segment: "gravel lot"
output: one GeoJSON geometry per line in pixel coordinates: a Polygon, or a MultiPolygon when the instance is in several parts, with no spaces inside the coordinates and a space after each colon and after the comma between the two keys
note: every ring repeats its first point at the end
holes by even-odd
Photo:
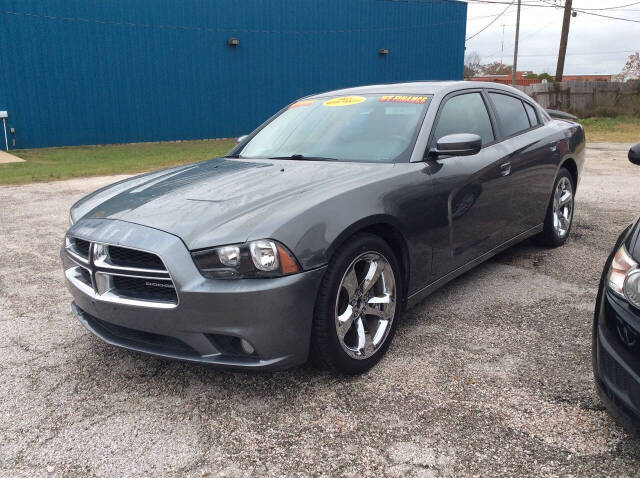
{"type": "Polygon", "coordinates": [[[640,168],[629,163],[622,145],[595,145],[589,151],[586,170],[577,199],[577,210],[571,239],[565,247],[549,251],[525,242],[461,277],[405,314],[387,357],[368,374],[347,380],[305,368],[270,374],[226,373],[188,364],[165,361],[107,346],[91,335],[72,317],[59,263],[58,248],[67,224],[68,207],[84,194],[120,178],[108,177],[0,188],[0,476],[280,476],[284,475],[403,476],[631,476],[640,471],[640,443],[630,439],[606,414],[593,390],[590,360],[591,323],[596,290],[603,263],[618,234],[640,212],[640,168]]]}

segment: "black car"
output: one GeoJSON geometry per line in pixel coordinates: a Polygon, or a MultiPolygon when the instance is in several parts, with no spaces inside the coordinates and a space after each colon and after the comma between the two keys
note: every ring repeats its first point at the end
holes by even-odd
{"type": "MultiPolygon", "coordinates": [[[[595,382],[600,397],[613,416],[634,435],[640,435],[640,219],[623,231],[606,263],[600,283],[594,316],[592,356],[595,382]]],[[[629,161],[640,165],[640,142],[629,151],[629,161]]]]}

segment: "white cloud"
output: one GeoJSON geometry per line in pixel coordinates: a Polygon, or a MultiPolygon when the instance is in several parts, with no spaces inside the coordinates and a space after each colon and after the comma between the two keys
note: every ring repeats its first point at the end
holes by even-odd
{"type": "MultiPolygon", "coordinates": [[[[631,51],[640,50],[640,23],[627,22],[578,13],[577,17],[572,18],[564,74],[615,74],[621,71],[631,51]]],[[[555,74],[563,14],[563,9],[523,6],[521,12],[520,41],[519,49],[518,70],[533,70],[539,73],[544,71],[555,74]]],[[[506,13],[485,31],[467,42],[467,52],[475,51],[480,54],[484,62],[500,60],[504,24],[504,50],[503,61],[508,64],[512,64],[516,17],[515,3],[506,13]]],[[[505,5],[479,4],[468,4],[467,36],[474,34],[490,22],[492,18],[486,15],[498,14],[505,9],[505,5]]],[[[573,7],[577,9],[585,8],[604,8],[632,3],[627,0],[574,0],[573,7]]],[[[621,9],[596,12],[608,15],[640,20],[640,5],[621,9]]],[[[524,0],[524,3],[544,3],[539,0],[524,0]]]]}

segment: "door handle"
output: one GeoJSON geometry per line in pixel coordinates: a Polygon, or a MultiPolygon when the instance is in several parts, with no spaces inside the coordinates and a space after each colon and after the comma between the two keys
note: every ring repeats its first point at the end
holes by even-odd
{"type": "Polygon", "coordinates": [[[510,174],[511,170],[511,164],[512,163],[508,162],[500,165],[501,174],[502,176],[506,176],[510,174]]]}

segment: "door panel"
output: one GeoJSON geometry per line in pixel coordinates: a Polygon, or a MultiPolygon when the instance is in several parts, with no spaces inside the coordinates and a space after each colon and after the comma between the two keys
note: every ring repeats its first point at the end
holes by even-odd
{"type": "Polygon", "coordinates": [[[476,155],[460,157],[430,157],[429,161],[436,201],[435,205],[444,217],[443,226],[434,231],[434,241],[433,280],[450,272],[494,248],[506,240],[506,216],[503,209],[508,203],[510,192],[506,185],[504,170],[500,168],[510,151],[504,145],[496,144],[496,127],[487,107],[487,100],[480,91],[465,92],[445,99],[436,119],[431,146],[436,146],[438,138],[448,134],[467,133],[478,134],[483,139],[483,149],[476,155]]]}
{"type": "Polygon", "coordinates": [[[509,155],[509,150],[501,144],[495,144],[484,148],[475,156],[445,158],[430,161],[435,201],[434,207],[445,212],[446,218],[443,225],[435,231],[433,261],[434,280],[461,266],[505,242],[505,232],[507,224],[507,216],[504,211],[510,199],[510,191],[501,172],[500,166],[509,155]]]}
{"type": "Polygon", "coordinates": [[[554,145],[547,126],[542,124],[533,107],[521,98],[502,92],[490,91],[488,95],[501,128],[501,132],[506,138],[502,142],[512,153],[509,157],[509,173],[507,177],[507,186],[514,193],[505,210],[505,214],[508,219],[505,232],[509,240],[524,232],[539,225],[543,222],[549,198],[549,193],[554,173],[554,145]]]}
{"type": "Polygon", "coordinates": [[[515,153],[510,158],[511,166],[510,183],[509,187],[513,190],[514,194],[509,205],[509,215],[511,219],[508,224],[509,237],[514,237],[544,222],[544,217],[550,196],[550,189],[554,180],[556,162],[553,142],[549,137],[548,129],[543,126],[506,140],[504,144],[515,153]]]}

